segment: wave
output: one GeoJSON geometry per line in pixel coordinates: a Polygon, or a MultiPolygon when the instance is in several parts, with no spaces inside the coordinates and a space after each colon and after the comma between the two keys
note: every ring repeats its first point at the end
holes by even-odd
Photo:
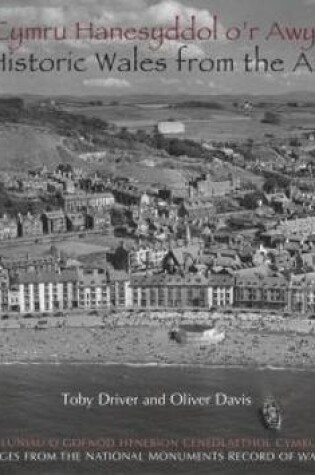
{"type": "Polygon", "coordinates": [[[256,370],[257,371],[274,371],[297,372],[308,372],[313,373],[315,372],[315,368],[309,367],[304,367],[264,365],[249,365],[231,364],[227,365],[221,364],[191,363],[164,363],[152,361],[153,362],[125,362],[109,361],[105,362],[93,361],[78,361],[59,360],[57,361],[14,361],[0,362],[0,367],[3,366],[102,366],[107,367],[118,366],[132,368],[200,368],[212,370],[232,370],[234,369],[248,371],[256,370]]]}

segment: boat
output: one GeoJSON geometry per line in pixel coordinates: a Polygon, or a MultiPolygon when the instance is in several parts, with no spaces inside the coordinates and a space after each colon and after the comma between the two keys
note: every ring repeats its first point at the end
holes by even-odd
{"type": "Polygon", "coordinates": [[[261,408],[261,414],[264,425],[269,429],[274,430],[280,430],[282,423],[282,417],[280,407],[276,401],[273,397],[269,397],[265,399],[261,408]]]}

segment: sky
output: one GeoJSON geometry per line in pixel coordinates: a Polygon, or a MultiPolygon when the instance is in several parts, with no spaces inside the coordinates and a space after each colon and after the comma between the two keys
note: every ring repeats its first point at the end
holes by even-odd
{"type": "Polygon", "coordinates": [[[236,94],[277,94],[298,91],[315,91],[315,0],[66,0],[1,0],[0,15],[0,94],[59,94],[92,95],[191,94],[195,95],[236,94]],[[180,32],[190,27],[194,16],[196,28],[211,37],[193,41],[183,38],[159,41],[112,40],[94,37],[96,31],[107,31],[111,27],[134,28],[169,28],[174,26],[177,16],[180,32]],[[46,59],[45,67],[60,59],[66,59],[62,62],[61,72],[51,71],[40,72],[3,70],[3,65],[10,59],[14,63],[22,58],[28,59],[31,54],[41,60],[46,59]],[[25,38],[26,30],[36,26],[43,32],[44,27],[55,27],[59,33],[65,28],[65,39],[56,40],[52,29],[47,40],[25,38]],[[76,38],[76,23],[82,26],[93,25],[93,39],[82,34],[76,38]],[[245,71],[245,56],[253,60],[257,46],[261,57],[269,61],[256,64],[249,62],[245,71]],[[111,60],[115,57],[111,72],[106,66],[103,71],[99,64],[106,53],[111,60]],[[73,61],[83,57],[84,71],[73,71],[73,61]],[[138,63],[146,59],[143,71],[138,63]],[[131,65],[130,72],[125,68],[129,60],[131,65]],[[292,38],[293,28],[299,37],[292,38]],[[137,48],[138,62],[133,56],[137,48]],[[176,61],[181,51],[181,62],[176,61]]]}

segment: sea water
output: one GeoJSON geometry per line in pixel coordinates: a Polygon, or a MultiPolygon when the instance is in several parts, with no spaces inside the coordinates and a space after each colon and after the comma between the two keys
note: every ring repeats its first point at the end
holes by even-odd
{"type": "Polygon", "coordinates": [[[231,369],[185,366],[146,366],[75,364],[44,365],[13,364],[0,366],[0,455],[4,454],[0,464],[0,474],[31,474],[52,475],[75,474],[137,474],[141,475],[170,474],[279,474],[300,474],[314,473],[314,462],[268,460],[268,453],[273,453],[273,441],[278,440],[284,449],[285,441],[315,439],[314,376],[313,372],[278,370],[231,369]],[[259,406],[266,395],[273,395],[281,406],[284,418],[281,433],[272,433],[264,427],[259,416],[259,406]],[[226,450],[219,445],[230,440],[258,441],[252,453],[263,454],[264,460],[221,460],[220,453],[226,458],[226,450]],[[231,397],[247,397],[251,404],[219,404],[211,403],[211,397],[219,394],[231,397]],[[73,397],[95,397],[95,402],[89,407],[83,404],[65,404],[63,394],[73,397]],[[97,396],[110,394],[119,404],[97,405],[97,396]],[[121,404],[129,396],[140,402],[146,397],[147,404],[121,404]],[[151,441],[152,448],[138,448],[133,445],[137,441],[151,441]],[[191,404],[170,404],[170,396],[175,394],[177,402],[180,397],[191,404]],[[9,453],[19,455],[21,460],[5,460],[9,453]],[[213,448],[200,448],[199,441],[208,441],[213,448]],[[33,441],[31,447],[16,447],[17,440],[21,444],[33,441]],[[271,449],[259,447],[259,441],[270,444],[271,449]],[[186,455],[192,452],[197,453],[195,460],[186,455]],[[208,404],[194,404],[193,401],[208,401],[208,404]],[[64,461],[59,458],[64,451],[64,461]]]}

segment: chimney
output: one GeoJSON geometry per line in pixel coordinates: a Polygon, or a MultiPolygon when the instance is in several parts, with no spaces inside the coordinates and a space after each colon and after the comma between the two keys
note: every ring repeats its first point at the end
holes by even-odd
{"type": "Polygon", "coordinates": [[[193,199],[194,197],[194,189],[192,185],[189,185],[189,199],[193,199]]]}

